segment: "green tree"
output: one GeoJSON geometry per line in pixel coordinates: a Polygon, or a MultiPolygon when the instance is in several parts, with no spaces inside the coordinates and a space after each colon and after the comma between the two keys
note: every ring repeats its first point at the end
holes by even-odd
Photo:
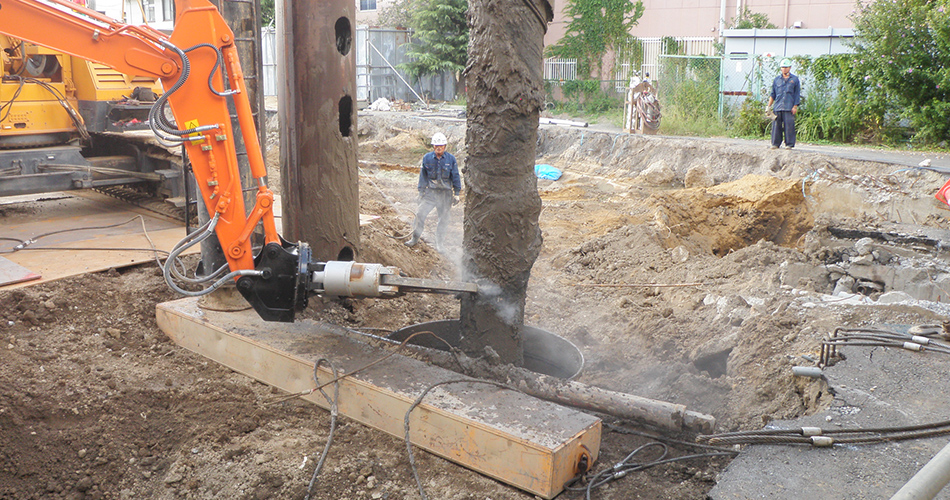
{"type": "Polygon", "coordinates": [[[739,16],[733,19],[731,25],[731,29],[775,29],[778,27],[771,23],[766,14],[753,12],[748,6],[742,8],[739,16]]]}
{"type": "Polygon", "coordinates": [[[275,0],[260,0],[261,22],[262,26],[273,26],[275,17],[275,0]]]}
{"type": "Polygon", "coordinates": [[[856,31],[854,60],[857,68],[863,72],[865,99],[869,109],[879,110],[882,122],[907,121],[913,128],[913,138],[916,142],[939,143],[950,139],[950,70],[950,0],[894,0],[872,2],[860,8],[853,19],[856,31]]]}
{"type": "Polygon", "coordinates": [[[416,80],[423,76],[449,71],[454,73],[457,84],[467,63],[468,37],[467,11],[468,7],[467,0],[415,0],[411,9],[410,26],[413,30],[415,39],[407,50],[410,62],[400,64],[399,68],[416,80]]]}
{"type": "Polygon", "coordinates": [[[608,72],[603,66],[604,57],[609,51],[619,55],[634,41],[630,32],[643,14],[644,8],[642,1],[620,0],[568,0],[564,12],[570,20],[564,37],[547,49],[548,55],[578,59],[578,74],[596,79],[608,72]]]}
{"type": "Polygon", "coordinates": [[[380,11],[377,20],[380,26],[392,28],[405,28],[411,26],[411,14],[415,0],[396,0],[380,11]]]}

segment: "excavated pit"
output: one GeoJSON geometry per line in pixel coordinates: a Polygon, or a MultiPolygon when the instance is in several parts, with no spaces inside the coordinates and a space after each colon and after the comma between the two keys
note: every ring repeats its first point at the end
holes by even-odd
{"type": "MultiPolygon", "coordinates": [[[[533,372],[569,380],[579,376],[584,366],[584,355],[573,343],[555,334],[539,328],[524,325],[521,330],[523,345],[524,368],[533,372]]],[[[448,346],[459,348],[461,338],[461,330],[458,320],[440,320],[413,325],[398,330],[387,336],[392,340],[401,342],[412,335],[421,332],[430,332],[443,341],[436,340],[430,335],[420,335],[410,340],[410,344],[442,351],[449,351],[448,346]]]]}
{"type": "MultiPolygon", "coordinates": [[[[854,321],[928,322],[943,312],[950,288],[941,241],[950,241],[942,227],[947,217],[931,197],[945,179],[940,173],[826,154],[804,146],[792,151],[771,151],[766,143],[645,136],[543,126],[539,132],[537,161],[561,169],[561,179],[537,181],[543,206],[540,218],[544,246],[531,274],[524,320],[577,344],[587,361],[578,381],[611,389],[684,404],[716,415],[724,428],[758,424],[773,419],[813,413],[832,401],[826,386],[792,377],[789,365],[810,364],[823,337],[836,327],[854,321]]],[[[407,146],[418,148],[433,130],[448,134],[452,150],[465,162],[464,124],[450,120],[440,123],[393,114],[363,118],[360,125],[364,158],[377,158],[381,163],[412,165],[407,146]]],[[[401,183],[392,170],[378,166],[374,177],[394,190],[401,183]]],[[[457,265],[462,249],[459,243],[442,254],[449,266],[457,265]]]]}
{"type": "MultiPolygon", "coordinates": [[[[947,297],[947,213],[932,198],[948,175],[909,168],[926,157],[901,165],[873,159],[878,151],[862,151],[863,161],[802,144],[792,151],[769,151],[767,142],[632,136],[612,131],[542,127],[536,160],[563,170],[558,181],[539,180],[543,245],[531,273],[525,305],[525,322],[564,338],[584,354],[578,383],[680,404],[717,417],[719,431],[761,428],[774,420],[820,417],[836,400],[826,380],[792,376],[794,366],[814,367],[822,340],[837,327],[941,323],[950,313],[947,297]]],[[[176,347],[154,327],[155,303],[175,298],[153,267],[139,265],[0,293],[0,346],[4,346],[0,375],[0,497],[281,498],[302,497],[328,433],[330,414],[295,403],[267,404],[283,395],[176,347]]],[[[465,172],[465,121],[402,113],[359,114],[361,213],[380,217],[360,229],[361,260],[396,266],[415,278],[458,279],[462,252],[462,208],[455,207],[446,251],[440,254],[429,245],[436,221],[432,217],[420,244],[411,249],[402,244],[416,206],[418,163],[433,132],[445,133],[465,172]]],[[[402,441],[343,420],[312,498],[408,497],[416,489],[402,441]]],[[[459,316],[459,301],[451,296],[408,295],[386,300],[314,301],[302,316],[354,329],[391,332],[407,326],[459,316]]],[[[707,498],[729,460],[720,458],[669,464],[630,475],[595,493],[600,498],[707,498]]],[[[429,498],[491,497],[496,500],[527,500],[533,497],[442,460],[417,454],[429,498]]],[[[648,440],[611,429],[605,432],[596,471],[615,464],[648,440]]],[[[857,359],[879,371],[861,380],[877,385],[876,377],[918,380],[881,362],[881,351],[863,351],[832,368],[839,369],[857,359]]],[[[279,185],[275,143],[268,141],[270,186],[279,185]]],[[[32,213],[31,205],[1,204],[0,213],[32,213]]],[[[854,456],[843,447],[833,454],[842,464],[854,456]]],[[[870,388],[854,405],[883,393],[870,388]]],[[[677,457],[695,451],[670,444],[677,457]]],[[[807,473],[810,479],[828,471],[817,467],[807,473]]],[[[414,380],[414,374],[392,372],[391,376],[414,380]]],[[[788,459],[799,463],[797,447],[788,459]]],[[[880,456],[889,465],[897,455],[880,456]]],[[[832,477],[814,484],[836,484],[832,477]]]]}

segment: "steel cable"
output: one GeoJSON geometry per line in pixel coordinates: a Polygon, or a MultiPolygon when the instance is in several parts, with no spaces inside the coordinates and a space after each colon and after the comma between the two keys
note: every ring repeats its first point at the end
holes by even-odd
{"type": "Polygon", "coordinates": [[[420,495],[423,500],[429,500],[425,492],[416,466],[410,438],[410,417],[411,413],[422,401],[429,392],[440,386],[461,383],[482,384],[493,385],[500,388],[517,391],[517,389],[502,383],[493,381],[473,379],[454,379],[437,383],[430,386],[413,402],[405,414],[404,419],[404,437],[411,469],[419,491],[420,495]]]}
{"type": "Polygon", "coordinates": [[[806,427],[795,429],[767,429],[752,431],[743,431],[699,436],[696,440],[707,442],[711,445],[758,444],[810,444],[823,447],[835,444],[864,444],[925,438],[950,434],[950,419],[933,423],[895,427],[845,429],[823,429],[815,427],[806,427]],[[822,436],[826,439],[814,439],[822,436]]]}
{"type": "Polygon", "coordinates": [[[325,462],[332,444],[337,422],[338,412],[339,390],[340,384],[337,370],[327,358],[320,358],[315,362],[313,372],[313,378],[314,382],[318,387],[322,387],[318,378],[318,368],[323,362],[328,366],[334,378],[334,397],[331,399],[322,388],[318,390],[330,404],[331,420],[329,434],[323,451],[312,474],[309,484],[305,500],[309,500],[311,496],[317,478],[325,462]]]}
{"type": "Polygon", "coordinates": [[[828,338],[822,342],[821,347],[819,365],[824,366],[832,365],[832,359],[838,357],[837,347],[843,345],[873,347],[891,347],[920,352],[927,351],[950,355],[950,345],[944,343],[933,338],[940,335],[935,332],[924,333],[920,335],[915,335],[876,328],[856,329],[836,328],[828,338]]]}
{"type": "MultiPolygon", "coordinates": [[[[666,458],[669,448],[661,442],[651,442],[637,448],[630,453],[622,460],[614,465],[594,474],[583,474],[575,478],[565,486],[565,490],[579,492],[584,490],[585,500],[590,500],[593,490],[624,477],[629,473],[643,470],[663,464],[699,458],[705,458],[734,456],[739,452],[712,448],[717,451],[666,458]],[[662,451],[659,457],[653,460],[640,463],[631,461],[635,456],[652,447],[660,447],[662,451]],[[583,486],[573,486],[578,482],[587,484],[583,486]]],[[[693,443],[684,443],[684,444],[696,447],[704,447],[693,443]]]]}

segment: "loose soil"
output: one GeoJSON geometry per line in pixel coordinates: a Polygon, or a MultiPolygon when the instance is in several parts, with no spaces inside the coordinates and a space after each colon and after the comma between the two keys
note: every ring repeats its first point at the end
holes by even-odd
{"type": "MultiPolygon", "coordinates": [[[[677,403],[716,417],[720,431],[758,428],[770,421],[815,413],[833,398],[822,380],[792,378],[790,366],[815,363],[821,339],[837,326],[939,323],[948,309],[936,302],[882,300],[879,292],[857,305],[839,290],[859,266],[901,269],[912,264],[935,280],[944,272],[942,249],[874,241],[870,247],[835,237],[835,228],[888,233],[946,227],[946,215],[928,200],[945,179],[927,170],[892,176],[894,166],[840,159],[797,151],[769,151],[766,146],[545,128],[538,142],[538,160],[563,170],[559,181],[539,181],[543,246],[530,278],[524,321],[572,340],[587,358],[580,382],[677,403]]],[[[175,298],[154,265],[141,265],[0,292],[0,499],[302,498],[329,433],[330,414],[306,402],[290,401],[270,405],[281,393],[173,345],[155,325],[154,304],[175,298]]],[[[414,211],[418,162],[433,131],[447,134],[451,149],[464,164],[464,122],[394,113],[360,117],[360,197],[362,213],[381,217],[362,229],[360,260],[398,266],[412,277],[457,279],[462,253],[462,212],[456,208],[444,255],[429,247],[436,219],[432,216],[420,246],[404,247],[414,211]]],[[[419,499],[403,441],[343,418],[311,498],[324,499],[419,499]]],[[[425,321],[459,317],[459,301],[449,296],[410,295],[390,300],[314,301],[304,316],[374,333],[425,321]]],[[[604,499],[703,499],[729,459],[717,458],[675,462],[629,475],[592,495],[604,499]]],[[[419,473],[429,499],[529,499],[533,497],[424,452],[415,451],[419,473]]],[[[655,433],[659,431],[605,416],[606,426],[598,469],[608,467],[652,439],[623,431],[655,433]]],[[[683,444],[669,443],[672,457],[698,452],[683,444]]],[[[270,161],[271,183],[279,182],[275,161],[270,161]]]]}

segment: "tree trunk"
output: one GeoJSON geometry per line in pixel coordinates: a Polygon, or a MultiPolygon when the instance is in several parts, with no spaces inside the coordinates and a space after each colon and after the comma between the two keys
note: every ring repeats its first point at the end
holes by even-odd
{"type": "Polygon", "coordinates": [[[545,0],[471,0],[469,13],[470,33],[469,63],[466,72],[467,95],[466,180],[463,265],[466,278],[479,284],[480,294],[463,298],[461,305],[461,348],[478,356],[490,345],[506,363],[523,364],[522,328],[527,285],[531,269],[540,251],[542,240],[538,222],[541,206],[534,169],[539,114],[544,102],[542,60],[543,35],[552,17],[551,5],[545,0]]]}

